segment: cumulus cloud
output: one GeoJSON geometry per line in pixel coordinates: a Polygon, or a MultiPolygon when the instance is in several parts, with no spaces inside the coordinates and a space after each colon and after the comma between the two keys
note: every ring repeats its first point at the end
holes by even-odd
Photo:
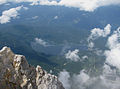
{"type": "MultiPolygon", "coordinates": [[[[118,29],[113,32],[113,34],[108,37],[107,45],[108,49],[109,50],[105,50],[105,52],[103,52],[106,58],[106,60],[103,66],[101,66],[102,70],[100,74],[98,75],[94,75],[94,73],[92,73],[88,70],[86,71],[85,69],[81,70],[79,74],[74,74],[76,73],[70,74],[69,72],[65,71],[66,70],[60,72],[59,77],[59,78],[63,78],[60,80],[63,84],[67,79],[67,86],[68,86],[70,87],[63,86],[67,89],[120,89],[120,83],[119,85],[120,79],[120,56],[119,58],[120,52],[120,26],[118,29]],[[63,76],[67,78],[64,80],[63,76]]],[[[96,36],[95,34],[95,38],[92,39],[96,39],[96,37],[102,37],[100,36],[104,37],[109,36],[107,35],[111,33],[110,32],[111,26],[106,26],[103,30],[102,29],[102,36],[101,34],[96,36]],[[109,29],[109,31],[104,31],[105,29],[109,29]],[[103,32],[105,32],[107,33],[103,33],[103,32]]],[[[84,57],[82,58],[89,58],[86,56],[84,57]]]]}
{"type": "Polygon", "coordinates": [[[3,24],[10,22],[11,19],[13,18],[14,19],[19,15],[18,10],[19,12],[22,8],[26,8],[22,6],[19,6],[19,7],[8,9],[10,10],[6,10],[2,12],[2,16],[0,16],[0,23],[3,24]]]}
{"type": "Polygon", "coordinates": [[[91,50],[94,46],[94,42],[90,41],[88,41],[89,43],[88,42],[88,46],[91,50]]]}
{"type": "Polygon", "coordinates": [[[116,67],[116,68],[120,69],[120,56],[119,58],[120,54],[120,28],[118,28],[116,32],[115,30],[114,32],[108,39],[107,46],[109,49],[110,50],[106,50],[105,53],[106,58],[106,62],[111,65],[116,67]]]}
{"type": "Polygon", "coordinates": [[[32,3],[36,1],[37,0],[0,0],[0,4],[3,4],[11,2],[15,3],[28,2],[32,2],[32,3]]]}
{"type": "Polygon", "coordinates": [[[54,19],[58,19],[58,16],[55,16],[54,19]]]}
{"type": "Polygon", "coordinates": [[[82,56],[83,61],[84,60],[89,58],[87,57],[89,56],[86,55],[82,56]]]}
{"type": "Polygon", "coordinates": [[[119,5],[120,3],[120,1],[118,0],[112,1],[114,0],[62,0],[58,3],[61,5],[63,5],[68,7],[72,7],[79,8],[81,10],[89,11],[93,11],[97,8],[102,6],[111,5],[119,5]]]}
{"type": "MultiPolygon", "coordinates": [[[[81,70],[79,74],[73,74],[72,79],[71,79],[73,83],[74,81],[74,85],[75,89],[84,89],[85,87],[85,85],[90,78],[90,76],[86,73],[85,72],[83,69],[82,72],[81,70]],[[75,86],[76,86],[76,87],[75,88],[75,86]]],[[[71,87],[73,87],[72,85],[71,87]]]]}
{"type": "Polygon", "coordinates": [[[26,7],[23,7],[24,10],[28,10],[30,8],[26,7]]]}
{"type": "MultiPolygon", "coordinates": [[[[95,52],[99,54],[97,55],[102,55],[103,52],[104,54],[106,58],[106,63],[119,69],[120,69],[120,57],[119,59],[120,51],[120,26],[118,29],[114,31],[112,35],[108,37],[107,46],[109,50],[105,50],[105,51],[104,53],[102,50],[98,50],[95,52]]],[[[89,42],[88,47],[93,48],[94,46],[94,42],[93,41],[100,37],[106,37],[110,34],[111,30],[111,26],[108,24],[104,29],[96,28],[91,31],[91,34],[88,38],[88,44],[89,42]]]]}
{"type": "Polygon", "coordinates": [[[36,16],[32,17],[32,19],[36,19],[40,17],[39,16],[36,16]]]}
{"type": "Polygon", "coordinates": [[[41,45],[45,47],[48,46],[48,43],[42,39],[40,38],[35,38],[35,41],[36,43],[41,45]]]}
{"type": "Polygon", "coordinates": [[[104,56],[103,52],[104,54],[104,51],[100,49],[95,48],[97,49],[93,50],[95,51],[93,52],[99,56],[104,56]]]}
{"type": "Polygon", "coordinates": [[[6,3],[6,0],[0,0],[0,4],[6,3]]]}
{"type": "Polygon", "coordinates": [[[92,29],[91,32],[90,39],[97,39],[99,37],[105,37],[110,34],[111,29],[111,25],[109,23],[104,29],[96,28],[92,29]]]}
{"type": "Polygon", "coordinates": [[[88,11],[93,11],[99,7],[111,5],[119,5],[120,4],[120,0],[113,0],[115,1],[111,0],[61,0],[58,2],[54,0],[51,1],[47,0],[0,0],[0,4],[6,3],[9,2],[21,3],[22,2],[28,2],[32,4],[30,5],[56,5],[61,6],[72,7],[77,8],[81,10],[88,11]]]}
{"type": "Polygon", "coordinates": [[[67,59],[71,59],[69,60],[76,62],[80,60],[79,54],[78,56],[79,51],[80,50],[76,49],[73,51],[69,50],[68,53],[65,54],[65,58],[67,59]]]}
{"type": "Polygon", "coordinates": [[[62,0],[58,2],[56,1],[43,0],[39,0],[39,4],[37,1],[37,6],[38,4],[43,5],[56,5],[70,7],[79,8],[80,10],[89,11],[93,11],[97,8],[102,6],[115,5],[119,5],[120,3],[120,1],[118,0],[113,0],[115,1],[111,0],[62,0]]]}
{"type": "Polygon", "coordinates": [[[93,41],[100,37],[106,37],[110,34],[111,30],[111,25],[109,23],[104,29],[96,28],[92,29],[91,32],[91,33],[87,40],[88,42],[88,46],[89,48],[93,48],[94,46],[94,42],[93,41]]]}
{"type": "Polygon", "coordinates": [[[70,75],[70,73],[66,71],[61,71],[59,75],[59,78],[65,88],[66,89],[119,89],[120,87],[120,83],[119,85],[120,79],[119,73],[116,72],[119,72],[115,69],[111,69],[110,66],[109,66],[105,64],[103,67],[103,70],[101,74],[97,76],[96,76],[92,74],[92,76],[84,70],[83,70],[79,72],[81,73],[77,74],[70,75]],[[63,84],[67,84],[67,86],[66,86],[63,84]],[[65,83],[66,82],[68,83],[65,83]]]}
{"type": "Polygon", "coordinates": [[[68,72],[65,70],[63,70],[63,71],[59,73],[59,80],[62,81],[63,87],[64,85],[65,89],[70,89],[71,85],[70,84],[69,78],[70,80],[70,76],[69,72],[68,72]]]}

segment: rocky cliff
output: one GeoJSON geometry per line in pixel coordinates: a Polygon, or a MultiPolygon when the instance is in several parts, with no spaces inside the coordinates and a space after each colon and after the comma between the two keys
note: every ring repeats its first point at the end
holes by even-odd
{"type": "Polygon", "coordinates": [[[10,48],[6,47],[5,47],[1,50],[0,51],[0,89],[64,89],[64,87],[63,87],[61,82],[59,81],[57,77],[48,73],[39,66],[36,67],[36,68],[28,64],[27,60],[26,59],[23,55],[18,55],[13,53],[10,48]]]}

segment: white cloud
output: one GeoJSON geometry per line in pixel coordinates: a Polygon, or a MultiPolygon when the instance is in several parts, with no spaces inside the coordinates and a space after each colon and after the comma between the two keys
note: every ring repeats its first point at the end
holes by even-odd
{"type": "MultiPolygon", "coordinates": [[[[120,56],[119,58],[120,54],[120,27],[115,31],[114,31],[112,35],[108,37],[107,47],[110,49],[106,50],[105,51],[106,60],[105,63],[102,68],[103,69],[100,74],[96,76],[96,75],[90,73],[92,72],[88,72],[84,70],[80,71],[80,73],[78,74],[74,74],[70,75],[70,73],[66,71],[64,72],[65,71],[59,72],[63,74],[58,76],[60,77],[58,78],[62,78],[61,82],[64,83],[64,82],[66,79],[67,81],[69,88],[68,88],[65,86],[64,86],[66,89],[120,89],[120,83],[119,85],[120,81],[120,56]],[[111,68],[111,66],[117,67],[115,68],[111,68]],[[66,78],[64,81],[64,79],[63,77],[67,77],[66,78]],[[64,75],[65,72],[65,76],[62,75],[64,75]]],[[[109,34],[110,34],[110,31],[107,32],[109,33],[103,35],[97,35],[97,37],[101,37],[99,36],[105,37],[109,34]]]]}
{"type": "Polygon", "coordinates": [[[92,41],[88,41],[88,45],[89,49],[92,49],[94,47],[94,43],[92,41]]]}
{"type": "MultiPolygon", "coordinates": [[[[106,63],[108,63],[108,64],[117,68],[120,69],[120,56],[119,58],[120,52],[120,26],[116,31],[115,30],[111,36],[110,35],[107,42],[107,46],[109,49],[110,50],[105,50],[105,52],[103,52],[106,57],[106,63]]],[[[89,42],[88,47],[93,48],[94,46],[94,45],[93,41],[100,37],[106,37],[110,34],[111,30],[111,26],[108,24],[104,29],[96,28],[91,31],[91,34],[88,39],[88,44],[89,42]]],[[[94,51],[100,55],[102,55],[102,51],[96,50],[98,51],[94,51]]]]}
{"type": "Polygon", "coordinates": [[[35,38],[35,41],[36,43],[41,45],[45,47],[48,46],[48,43],[40,38],[35,38]]]}
{"type": "Polygon", "coordinates": [[[88,59],[88,56],[86,55],[84,56],[82,56],[82,58],[83,60],[88,59]]]}
{"type": "Polygon", "coordinates": [[[69,72],[68,72],[65,70],[63,70],[63,71],[59,73],[59,79],[62,83],[65,88],[66,89],[70,89],[71,85],[70,84],[69,78],[70,80],[70,76],[69,72]]]}
{"type": "Polygon", "coordinates": [[[111,5],[119,5],[120,3],[120,1],[118,0],[113,0],[115,1],[111,0],[62,0],[58,3],[61,5],[67,6],[68,7],[72,7],[79,8],[81,10],[89,11],[93,11],[97,8],[102,6],[111,5]]]}
{"type": "Polygon", "coordinates": [[[39,16],[36,16],[32,17],[32,19],[36,19],[40,17],[39,16]]]}
{"type": "Polygon", "coordinates": [[[0,0],[0,4],[6,3],[6,0],[0,0]]]}
{"type": "Polygon", "coordinates": [[[110,50],[106,50],[105,53],[106,58],[106,62],[111,65],[116,67],[116,68],[120,69],[120,28],[118,28],[116,32],[115,30],[114,32],[108,39],[107,45],[109,49],[110,50]]]}
{"type": "Polygon", "coordinates": [[[56,5],[70,7],[79,8],[80,10],[89,11],[93,11],[97,8],[102,6],[115,5],[119,5],[120,3],[120,1],[118,0],[113,0],[115,1],[111,0],[62,0],[59,2],[54,1],[42,0],[38,0],[41,2],[38,4],[43,5],[56,5]]]}
{"type": "Polygon", "coordinates": [[[58,5],[60,4],[56,1],[43,0],[39,0],[39,5],[58,5]]]}
{"type": "Polygon", "coordinates": [[[28,10],[30,8],[26,7],[23,7],[23,9],[28,10]]]}
{"type": "Polygon", "coordinates": [[[88,42],[88,46],[89,48],[93,48],[94,46],[94,42],[93,41],[100,37],[106,37],[110,34],[111,30],[111,25],[109,23],[104,29],[96,28],[92,29],[91,32],[91,33],[87,40],[88,42]]]}
{"type": "Polygon", "coordinates": [[[93,39],[92,40],[99,38],[97,37],[105,37],[109,35],[111,31],[111,25],[109,23],[104,29],[96,28],[95,28],[91,30],[91,34],[89,38],[89,39],[93,39]]]}
{"type": "Polygon", "coordinates": [[[61,82],[62,82],[64,87],[66,88],[64,89],[120,89],[120,83],[119,85],[120,79],[119,74],[117,70],[115,69],[111,69],[110,66],[109,66],[105,64],[103,67],[103,70],[101,74],[97,76],[96,77],[93,73],[92,76],[85,71],[85,70],[80,71],[80,72],[81,73],[77,74],[70,75],[69,72],[65,71],[61,71],[59,75],[59,78],[61,82]],[[67,86],[64,85],[67,84],[67,86]]]}
{"type": "MultiPolygon", "coordinates": [[[[82,72],[81,70],[79,74],[75,74],[73,75],[74,81],[75,83],[76,81],[78,85],[79,82],[80,86],[84,85],[84,83],[86,83],[90,78],[88,75],[88,73],[87,75],[83,69],[82,72]]],[[[80,88],[80,87],[79,86],[79,88],[80,88]]]]}
{"type": "Polygon", "coordinates": [[[55,16],[54,19],[58,19],[58,16],[55,16]]]}
{"type": "MultiPolygon", "coordinates": [[[[74,74],[70,75],[70,73],[66,71],[64,72],[65,71],[60,72],[59,78],[63,78],[60,80],[63,84],[67,79],[67,84],[69,87],[69,88],[64,85],[65,88],[68,89],[120,89],[120,83],[119,85],[120,81],[120,27],[115,31],[114,31],[112,35],[108,37],[107,46],[109,49],[102,53],[106,53],[105,54],[106,58],[105,64],[102,66],[101,66],[103,70],[102,70],[100,74],[98,75],[97,76],[90,72],[87,70],[86,72],[84,69],[78,74],[74,74]],[[117,68],[110,67],[113,66],[117,68]],[[64,78],[65,76],[65,80],[64,78]]],[[[93,39],[95,39],[99,37],[105,37],[109,35],[110,33],[111,26],[109,26],[107,25],[102,31],[98,30],[101,32],[100,34],[93,36],[93,39]],[[102,34],[101,36],[101,34],[102,32],[102,34]]],[[[103,52],[101,51],[97,53],[101,53],[103,52]]],[[[88,58],[86,55],[84,58],[88,58]]],[[[71,51],[70,52],[71,54],[71,51]]]]}
{"type": "Polygon", "coordinates": [[[18,11],[22,9],[23,8],[25,8],[23,6],[19,6],[19,7],[8,9],[10,10],[6,10],[2,12],[2,16],[0,16],[0,23],[3,24],[10,22],[10,21],[13,17],[14,20],[19,14],[18,11]]]}
{"type": "Polygon", "coordinates": [[[61,6],[72,7],[77,8],[81,10],[88,11],[93,11],[99,7],[111,5],[120,5],[120,0],[62,0],[58,2],[56,1],[42,0],[0,0],[0,4],[6,3],[9,2],[13,2],[17,3],[24,2],[30,2],[32,6],[33,5],[56,5],[61,6]]]}
{"type": "Polygon", "coordinates": [[[76,49],[73,51],[69,50],[68,53],[65,54],[65,58],[67,59],[71,59],[69,60],[76,62],[80,60],[79,54],[78,56],[79,51],[80,50],[76,49]]]}
{"type": "Polygon", "coordinates": [[[101,50],[96,48],[94,51],[94,53],[98,55],[99,56],[104,56],[103,52],[104,53],[105,52],[101,50]]]}

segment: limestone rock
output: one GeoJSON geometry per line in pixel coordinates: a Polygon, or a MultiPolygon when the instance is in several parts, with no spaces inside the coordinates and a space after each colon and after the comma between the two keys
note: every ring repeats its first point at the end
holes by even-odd
{"type": "Polygon", "coordinates": [[[13,53],[10,48],[6,47],[5,47],[1,50],[0,51],[0,89],[64,89],[64,87],[63,87],[61,82],[59,81],[57,77],[48,73],[39,66],[36,67],[36,68],[28,64],[27,60],[26,59],[23,55],[18,55],[13,53]]]}

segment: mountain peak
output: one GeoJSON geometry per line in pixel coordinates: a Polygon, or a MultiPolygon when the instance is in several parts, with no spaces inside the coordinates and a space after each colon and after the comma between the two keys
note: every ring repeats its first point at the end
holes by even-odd
{"type": "Polygon", "coordinates": [[[14,54],[10,48],[8,47],[3,47],[1,51],[0,49],[0,87],[1,85],[0,89],[2,88],[3,89],[64,89],[64,86],[63,88],[62,84],[55,75],[52,75],[48,73],[39,66],[36,67],[36,68],[33,66],[29,65],[25,57],[26,56],[14,54]]]}

